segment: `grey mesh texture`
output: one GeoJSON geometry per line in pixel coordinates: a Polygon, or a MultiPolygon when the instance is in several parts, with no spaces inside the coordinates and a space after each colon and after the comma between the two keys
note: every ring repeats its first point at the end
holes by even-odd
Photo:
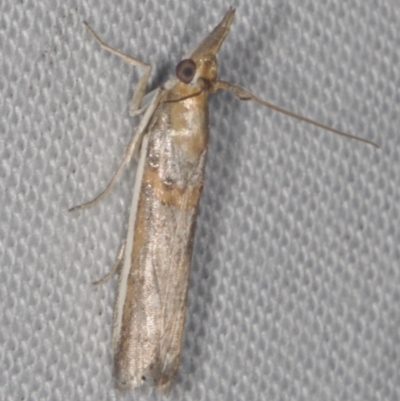
{"type": "MultiPolygon", "coordinates": [[[[237,11],[231,31],[219,54],[220,77],[248,88],[262,98],[320,122],[377,142],[380,149],[338,136],[263,108],[254,102],[241,102],[228,93],[218,93],[210,99],[210,140],[205,182],[198,219],[188,297],[187,317],[179,376],[170,400],[400,401],[400,8],[398,0],[318,1],[236,0],[237,11]]],[[[153,65],[149,89],[155,88],[173,74],[175,64],[219,22],[231,3],[227,1],[128,0],[120,1],[2,0],[0,11],[0,358],[0,400],[152,400],[164,398],[149,390],[122,395],[114,388],[110,340],[116,279],[98,287],[90,285],[110,270],[126,231],[136,165],[132,161],[108,197],[89,210],[68,214],[67,208],[91,199],[105,187],[119,163],[138,119],[128,117],[128,106],[139,72],[99,47],[90,37],[81,21],[87,20],[105,42],[153,65]]]]}

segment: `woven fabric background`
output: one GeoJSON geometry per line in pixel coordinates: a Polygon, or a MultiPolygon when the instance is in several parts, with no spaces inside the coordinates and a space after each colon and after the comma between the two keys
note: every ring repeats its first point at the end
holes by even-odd
{"type": "MultiPolygon", "coordinates": [[[[228,93],[219,93],[210,99],[210,140],[205,184],[198,220],[188,298],[187,319],[178,381],[170,399],[183,400],[399,401],[400,395],[400,8],[398,0],[297,0],[235,0],[237,11],[232,30],[219,54],[220,77],[248,88],[264,99],[318,121],[377,142],[381,149],[340,137],[268,110],[253,102],[240,102],[228,93]]],[[[3,0],[0,9],[0,386],[0,400],[152,400],[164,398],[146,390],[124,395],[114,389],[110,341],[115,279],[97,288],[90,284],[110,270],[126,230],[135,172],[134,162],[126,170],[110,195],[90,210],[68,214],[67,208],[91,199],[104,188],[121,159],[138,119],[129,118],[127,108],[139,72],[101,49],[90,37],[81,22],[86,19],[107,43],[154,65],[150,87],[159,85],[173,73],[175,64],[219,22],[231,3],[225,0],[204,1],[152,0],[93,1],[3,0]]]]}

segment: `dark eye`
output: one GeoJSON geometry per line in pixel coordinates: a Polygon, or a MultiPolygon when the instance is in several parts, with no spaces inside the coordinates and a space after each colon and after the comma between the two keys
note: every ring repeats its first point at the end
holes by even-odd
{"type": "Polygon", "coordinates": [[[194,76],[196,72],[196,65],[194,61],[190,59],[184,59],[177,64],[176,69],[176,75],[179,80],[187,84],[190,83],[194,76]]]}

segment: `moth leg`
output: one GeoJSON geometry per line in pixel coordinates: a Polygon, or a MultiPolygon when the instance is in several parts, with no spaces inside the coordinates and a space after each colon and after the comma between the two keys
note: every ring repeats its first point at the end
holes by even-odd
{"type": "Polygon", "coordinates": [[[97,286],[106,282],[110,279],[119,268],[123,259],[125,248],[126,243],[125,240],[122,244],[117,256],[116,260],[110,271],[103,277],[100,279],[92,283],[92,284],[97,286]]]}
{"type": "Polygon", "coordinates": [[[152,100],[158,88],[157,88],[145,94],[141,100],[140,108],[139,108],[135,110],[131,110],[131,104],[130,107],[129,113],[131,117],[136,116],[146,113],[145,112],[151,103],[152,100]]]}
{"type": "MultiPolygon", "coordinates": [[[[149,122],[160,101],[161,94],[161,89],[156,89],[152,98],[148,105],[142,107],[144,114],[144,115],[127,149],[123,159],[104,191],[91,201],[71,208],[69,210],[70,212],[83,209],[92,206],[98,202],[103,198],[111,191],[112,187],[118,178],[124,167],[131,159],[135,151],[135,150],[147,128],[149,122]]],[[[137,113],[142,112],[140,108],[140,104],[143,98],[147,82],[151,71],[151,66],[131,56],[125,54],[105,44],[96,34],[88,24],[86,21],[84,23],[94,40],[104,49],[122,58],[126,62],[135,66],[139,66],[146,69],[140,79],[131,101],[130,110],[137,113]]]]}
{"type": "Polygon", "coordinates": [[[102,48],[123,59],[125,62],[134,66],[140,67],[144,70],[135,89],[129,108],[129,112],[132,116],[136,111],[140,110],[140,106],[143,96],[144,98],[147,83],[151,72],[151,66],[132,56],[126,54],[115,49],[108,45],[103,42],[85,20],[84,23],[89,32],[92,37],[102,48]]]}
{"type": "Polygon", "coordinates": [[[92,200],[83,204],[72,207],[67,211],[72,212],[84,209],[94,205],[97,203],[107,195],[109,194],[113,186],[118,178],[124,167],[131,159],[132,155],[134,154],[135,148],[137,143],[141,137],[141,132],[136,132],[126,152],[122,161],[108,184],[104,190],[97,196],[92,200]]]}
{"type": "Polygon", "coordinates": [[[136,149],[140,144],[141,140],[147,129],[149,123],[155,111],[158,106],[163,95],[163,90],[159,88],[154,91],[154,95],[149,105],[148,105],[132,139],[126,150],[124,157],[106,188],[96,197],[92,200],[86,203],[70,208],[69,211],[70,212],[87,208],[96,204],[107,195],[109,194],[114,184],[118,178],[124,167],[131,159],[134,154],[136,149]]]}

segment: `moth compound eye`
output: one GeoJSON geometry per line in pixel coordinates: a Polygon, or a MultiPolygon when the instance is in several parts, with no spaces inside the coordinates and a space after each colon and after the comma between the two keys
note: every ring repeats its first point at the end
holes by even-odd
{"type": "Polygon", "coordinates": [[[184,59],[177,64],[176,69],[176,75],[179,80],[187,84],[191,82],[196,72],[196,65],[194,61],[190,59],[184,59]]]}

